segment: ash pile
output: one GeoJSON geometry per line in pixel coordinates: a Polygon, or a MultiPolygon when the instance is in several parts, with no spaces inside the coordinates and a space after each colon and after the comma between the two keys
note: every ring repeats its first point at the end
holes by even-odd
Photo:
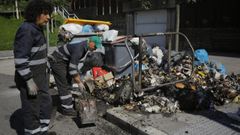
{"type": "Polygon", "coordinates": [[[132,79],[132,75],[126,75],[119,78],[113,77],[115,76],[108,67],[101,67],[98,72],[102,72],[102,76],[96,76],[86,81],[90,93],[97,98],[104,100],[105,102],[114,106],[124,106],[125,109],[133,111],[152,113],[161,113],[170,114],[182,111],[189,111],[210,109],[214,109],[214,107],[226,104],[232,102],[239,102],[240,96],[240,74],[233,74],[227,75],[223,64],[218,62],[209,60],[206,50],[202,49],[196,50],[193,55],[189,51],[175,52],[171,52],[170,58],[171,62],[168,61],[169,54],[167,50],[156,46],[152,48],[145,46],[142,57],[141,81],[139,81],[139,61],[135,59],[134,63],[135,73],[134,77],[135,81],[134,85],[132,79]],[[141,89],[138,88],[139,83],[141,83],[141,89]]]}
{"type": "MultiPolygon", "coordinates": [[[[130,38],[129,40],[125,40],[127,36],[117,36],[118,31],[114,30],[112,31],[107,31],[103,36],[103,41],[109,41],[105,46],[105,57],[103,60],[100,55],[92,56],[93,59],[89,58],[85,63],[88,67],[81,70],[89,70],[90,73],[85,77],[85,84],[90,94],[95,97],[104,101],[108,104],[115,106],[124,106],[127,110],[154,113],[166,113],[168,114],[175,113],[179,111],[188,111],[208,109],[212,109],[216,106],[223,105],[232,102],[240,103],[240,74],[236,74],[232,73],[227,75],[224,65],[219,62],[209,60],[207,51],[203,49],[193,50],[190,42],[188,42],[190,47],[182,47],[180,52],[174,52],[169,41],[166,48],[160,47],[160,45],[154,45],[150,46],[143,38],[130,38]],[[132,68],[132,72],[127,74],[119,75],[118,72],[119,69],[128,70],[132,68]],[[105,66],[92,68],[93,65],[102,65],[103,62],[105,66]],[[122,61],[128,57],[128,61],[124,64],[118,61],[122,61]],[[118,62],[122,64],[119,67],[118,62]],[[119,45],[114,46],[115,43],[119,45]],[[110,65],[114,63],[115,66],[110,65]]],[[[168,37],[171,34],[177,34],[174,32],[168,32],[164,33],[157,33],[146,35],[149,36],[165,36],[167,40],[171,41],[172,35],[168,37]]],[[[75,93],[75,97],[79,97],[80,94],[75,93]]]]}

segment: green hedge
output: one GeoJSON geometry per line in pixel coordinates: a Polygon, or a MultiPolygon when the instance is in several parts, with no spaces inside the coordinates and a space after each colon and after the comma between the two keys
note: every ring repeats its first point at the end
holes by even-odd
{"type": "Polygon", "coordinates": [[[0,16],[0,50],[8,50],[12,49],[13,45],[13,43],[16,31],[17,31],[17,29],[23,20],[24,19],[19,19],[19,20],[12,18],[8,19],[10,18],[5,18],[0,16]]]}
{"type": "MultiPolygon", "coordinates": [[[[18,20],[14,18],[10,18],[1,17],[0,15],[0,50],[11,50],[13,48],[13,44],[15,36],[15,34],[18,28],[23,21],[23,19],[22,18],[18,20]]],[[[57,24],[56,27],[55,29],[54,27],[54,33],[50,33],[50,44],[51,46],[55,46],[57,41],[57,37],[58,29],[59,25],[61,25],[63,21],[61,17],[58,16],[55,24],[57,24]]]]}

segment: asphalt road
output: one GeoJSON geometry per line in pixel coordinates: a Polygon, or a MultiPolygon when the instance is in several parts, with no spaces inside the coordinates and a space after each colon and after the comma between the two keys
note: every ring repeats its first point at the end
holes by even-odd
{"type": "MultiPolygon", "coordinates": [[[[14,68],[13,59],[7,59],[3,60],[0,60],[0,104],[1,102],[0,109],[0,135],[15,135],[22,132],[22,118],[21,109],[20,111],[21,105],[20,98],[18,89],[15,88],[14,78],[13,73],[14,75],[14,68]]],[[[100,117],[99,116],[95,124],[84,126],[79,125],[79,120],[71,117],[64,116],[59,113],[54,111],[53,114],[54,118],[53,116],[52,122],[50,128],[50,130],[55,131],[60,135],[111,135],[116,134],[121,135],[125,135],[129,134],[125,132],[115,125],[111,123],[100,117]]]]}
{"type": "MultiPolygon", "coordinates": [[[[19,96],[19,91],[15,88],[14,79],[14,66],[13,59],[11,59],[11,52],[4,53],[4,54],[0,52],[0,58],[6,57],[4,59],[0,59],[0,104],[1,102],[0,109],[0,135],[16,135],[17,133],[16,129],[21,129],[23,124],[21,120],[21,112],[20,110],[21,104],[19,96]]],[[[52,126],[51,124],[50,130],[56,131],[60,135],[114,135],[112,134],[124,135],[128,134],[115,125],[111,123],[100,117],[96,121],[95,125],[91,125],[84,127],[79,126],[77,119],[73,119],[70,117],[65,117],[58,113],[56,113],[52,121],[52,126]]],[[[214,59],[224,64],[226,68],[228,73],[234,72],[236,73],[240,73],[240,58],[236,57],[211,56],[210,55],[210,59],[214,59]]]]}

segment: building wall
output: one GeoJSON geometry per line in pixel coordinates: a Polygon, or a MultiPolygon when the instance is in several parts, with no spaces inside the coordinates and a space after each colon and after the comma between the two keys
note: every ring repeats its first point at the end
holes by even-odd
{"type": "MultiPolygon", "coordinates": [[[[240,52],[240,47],[239,43],[240,39],[240,22],[238,17],[240,1],[238,0],[198,0],[197,3],[185,3],[181,4],[180,23],[180,31],[187,35],[195,48],[204,48],[208,51],[233,52],[240,52]]],[[[72,0],[72,7],[73,11],[81,18],[102,20],[111,21],[113,24],[111,28],[118,29],[120,34],[135,34],[135,21],[137,12],[147,12],[153,10],[167,10],[167,14],[166,31],[175,31],[175,10],[176,0],[143,0],[148,3],[145,5],[137,0],[72,0]]],[[[185,46],[186,42],[180,37],[180,47],[185,46]]],[[[151,17],[151,13],[148,15],[151,17]]]]}
{"type": "MultiPolygon", "coordinates": [[[[132,34],[130,35],[138,34],[155,33],[160,32],[175,31],[175,0],[149,0],[147,4],[145,3],[135,3],[137,2],[133,0],[131,1],[124,2],[123,11],[126,12],[127,30],[127,34],[132,34]]],[[[166,44],[166,38],[163,36],[157,36],[155,37],[149,37],[145,38],[150,45],[156,45],[165,46],[166,44]]]]}
{"type": "MultiPolygon", "coordinates": [[[[149,33],[166,32],[167,30],[167,10],[163,9],[161,10],[141,11],[135,12],[134,13],[134,34],[144,34],[149,33]]],[[[156,45],[165,46],[165,37],[161,36],[158,36],[154,37],[146,37],[145,39],[149,45],[156,45]]]]}
{"type": "Polygon", "coordinates": [[[210,52],[236,52],[234,53],[240,52],[240,47],[239,43],[240,39],[240,23],[238,15],[240,9],[239,7],[240,1],[236,0],[227,0],[229,1],[223,0],[202,0],[196,3],[185,4],[181,5],[181,18],[180,31],[184,33],[189,37],[195,48],[204,48],[210,52]]]}

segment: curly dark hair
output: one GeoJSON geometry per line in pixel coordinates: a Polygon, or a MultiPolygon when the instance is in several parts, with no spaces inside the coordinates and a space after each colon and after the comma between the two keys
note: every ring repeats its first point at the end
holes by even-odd
{"type": "Polygon", "coordinates": [[[38,16],[42,14],[42,13],[44,14],[48,14],[50,15],[53,11],[53,5],[49,2],[45,0],[31,0],[26,7],[24,13],[24,17],[27,22],[35,22],[38,16]]]}

